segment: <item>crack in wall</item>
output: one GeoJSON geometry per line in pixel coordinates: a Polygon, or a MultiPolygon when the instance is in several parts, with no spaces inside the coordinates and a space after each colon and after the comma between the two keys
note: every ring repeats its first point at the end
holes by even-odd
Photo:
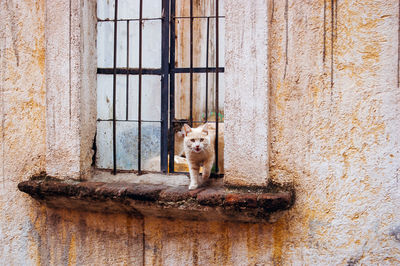
{"type": "Polygon", "coordinates": [[[326,0],[324,0],[323,17],[323,56],[322,61],[323,59],[323,64],[325,64],[326,56],[326,0]]]}
{"type": "Polygon", "coordinates": [[[274,18],[274,12],[275,2],[276,1],[272,0],[271,13],[271,18],[270,20],[271,24],[274,18]]]}
{"type": "MultiPolygon", "coordinates": [[[[4,158],[5,154],[4,150],[5,134],[5,121],[4,100],[4,77],[3,72],[5,68],[4,52],[5,48],[6,37],[2,36],[1,38],[0,57],[0,63],[1,67],[0,74],[0,82],[1,92],[0,90],[1,95],[0,99],[1,105],[1,129],[2,135],[1,137],[2,141],[1,145],[2,167],[1,165],[2,173],[2,182],[3,190],[5,187],[5,171],[4,158]]],[[[2,32],[6,32],[3,29],[2,32]]]]}
{"type": "Polygon", "coordinates": [[[284,74],[283,79],[285,80],[286,78],[288,62],[288,0],[286,0],[285,3],[285,12],[284,14],[286,25],[285,24],[286,30],[286,34],[285,39],[286,37],[285,44],[285,61],[284,74]]]}
{"type": "Polygon", "coordinates": [[[72,14],[72,10],[71,6],[72,6],[71,0],[69,0],[69,127],[71,127],[71,116],[72,118],[71,112],[72,114],[71,107],[71,96],[72,92],[71,81],[71,43],[71,37],[72,39],[71,32],[71,28],[72,14]]]}
{"type": "Polygon", "coordinates": [[[333,96],[334,78],[334,45],[335,41],[337,38],[337,8],[338,8],[337,4],[337,0],[331,0],[331,60],[330,64],[331,72],[330,78],[331,92],[331,103],[332,101],[333,96]]]}
{"type": "Polygon", "coordinates": [[[398,11],[397,33],[397,88],[400,88],[400,0],[398,2],[399,13],[398,11]]]}
{"type": "Polygon", "coordinates": [[[9,3],[13,1],[7,1],[6,4],[6,8],[10,19],[11,35],[12,42],[14,53],[16,60],[16,64],[18,68],[19,64],[19,52],[17,44],[17,36],[16,32],[17,32],[16,28],[17,22],[14,20],[16,20],[16,16],[14,10],[16,8],[18,8],[18,4],[15,8],[12,2],[11,4],[9,3]],[[10,7],[11,5],[11,9],[10,7]]]}

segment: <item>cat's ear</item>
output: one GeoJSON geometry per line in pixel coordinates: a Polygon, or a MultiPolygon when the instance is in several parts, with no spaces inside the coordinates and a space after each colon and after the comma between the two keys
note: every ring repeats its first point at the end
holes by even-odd
{"type": "Polygon", "coordinates": [[[202,129],[202,132],[208,135],[208,124],[205,124],[202,129]]]}
{"type": "Polygon", "coordinates": [[[187,134],[191,132],[192,130],[190,126],[186,124],[184,124],[183,129],[184,135],[187,136],[187,134]]]}
{"type": "Polygon", "coordinates": [[[184,138],[186,134],[186,132],[183,126],[177,133],[178,137],[184,138]]]}
{"type": "Polygon", "coordinates": [[[180,131],[176,132],[176,135],[180,138],[184,137],[185,133],[184,130],[178,130],[180,131]]]}

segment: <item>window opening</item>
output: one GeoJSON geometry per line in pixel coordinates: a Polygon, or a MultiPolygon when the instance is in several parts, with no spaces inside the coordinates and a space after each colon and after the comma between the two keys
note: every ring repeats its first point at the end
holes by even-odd
{"type": "MultiPolygon", "coordinates": [[[[185,122],[194,127],[206,122],[213,123],[216,136],[215,145],[216,161],[220,160],[221,148],[220,131],[223,124],[223,107],[219,99],[224,90],[219,77],[224,73],[223,60],[223,46],[224,16],[221,15],[223,0],[107,0],[98,0],[98,36],[97,40],[98,54],[98,99],[96,168],[111,169],[115,175],[119,171],[136,171],[140,174],[144,171],[187,172],[175,162],[179,152],[179,130],[185,122]]],[[[224,169],[218,169],[218,162],[213,172],[222,174],[224,169]]]]}

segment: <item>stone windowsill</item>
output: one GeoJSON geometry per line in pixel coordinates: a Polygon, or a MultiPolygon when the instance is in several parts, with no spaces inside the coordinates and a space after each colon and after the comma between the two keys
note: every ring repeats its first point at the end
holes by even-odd
{"type": "Polygon", "coordinates": [[[135,216],[151,216],[178,219],[201,220],[215,220],[245,222],[269,222],[271,214],[277,211],[287,209],[294,203],[294,191],[287,191],[277,188],[228,188],[224,186],[222,180],[212,180],[209,185],[192,191],[188,190],[187,185],[180,185],[133,183],[121,181],[112,183],[108,182],[91,181],[87,182],[68,181],[42,176],[18,184],[19,190],[28,194],[40,202],[55,208],[68,208],[88,211],[113,213],[120,212],[135,216]]]}

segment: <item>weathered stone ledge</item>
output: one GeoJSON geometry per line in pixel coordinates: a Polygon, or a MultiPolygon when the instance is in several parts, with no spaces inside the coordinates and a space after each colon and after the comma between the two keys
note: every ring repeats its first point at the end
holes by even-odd
{"type": "Polygon", "coordinates": [[[55,208],[68,208],[88,211],[113,213],[121,212],[136,216],[152,216],[176,219],[205,220],[220,220],[244,222],[269,222],[270,215],[274,212],[287,209],[292,205],[294,196],[291,191],[282,191],[268,192],[246,188],[245,190],[225,188],[221,180],[216,180],[209,186],[190,191],[184,186],[174,187],[163,185],[124,183],[84,182],[64,181],[46,178],[20,182],[18,188],[40,202],[55,208]]]}

